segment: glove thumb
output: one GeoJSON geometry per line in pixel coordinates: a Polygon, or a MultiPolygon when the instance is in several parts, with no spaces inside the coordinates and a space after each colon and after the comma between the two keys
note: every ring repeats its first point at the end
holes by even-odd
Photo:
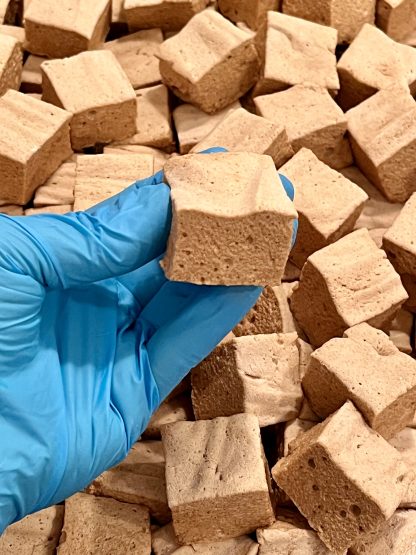
{"type": "Polygon", "coordinates": [[[71,213],[64,215],[41,215],[29,217],[0,217],[0,251],[3,255],[1,264],[11,271],[18,271],[30,276],[45,286],[53,288],[67,288],[99,281],[128,273],[144,265],[164,252],[171,224],[170,191],[167,185],[162,182],[164,175],[160,172],[151,178],[135,183],[126,190],[85,212],[71,213]]]}

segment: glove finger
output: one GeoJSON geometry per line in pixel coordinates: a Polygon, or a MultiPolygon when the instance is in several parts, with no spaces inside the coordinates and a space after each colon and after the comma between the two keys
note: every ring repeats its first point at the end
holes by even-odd
{"type": "Polygon", "coordinates": [[[117,281],[129,291],[134,297],[138,305],[139,310],[143,309],[153,297],[157,294],[160,289],[167,281],[164,273],[160,265],[160,261],[163,256],[160,256],[143,266],[129,273],[119,277],[117,281]]]}
{"type": "Polygon", "coordinates": [[[34,217],[14,217],[0,216],[0,264],[7,269],[29,275],[45,286],[69,288],[125,274],[145,264],[163,253],[165,249],[171,222],[170,193],[168,186],[162,183],[157,184],[153,178],[144,182],[139,182],[117,195],[86,212],[72,213],[65,215],[41,215],[34,217]]]}
{"type": "Polygon", "coordinates": [[[256,302],[262,290],[260,287],[248,287],[204,286],[181,283],[167,282],[145,308],[138,321],[140,328],[147,339],[147,351],[150,367],[159,389],[160,399],[163,400],[188,372],[212,351],[223,338],[244,316],[256,302]]]}
{"type": "MultiPolygon", "coordinates": [[[[295,196],[295,189],[292,183],[287,177],[282,174],[279,173],[279,177],[284,188],[288,196],[293,203],[295,196]]],[[[293,224],[292,247],[293,247],[296,241],[297,234],[298,230],[298,220],[295,220],[293,224]]]]}

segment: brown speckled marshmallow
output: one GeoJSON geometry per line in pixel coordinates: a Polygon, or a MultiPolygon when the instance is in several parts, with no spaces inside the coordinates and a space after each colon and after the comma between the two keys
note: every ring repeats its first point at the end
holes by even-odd
{"type": "Polygon", "coordinates": [[[124,70],[132,85],[136,89],[150,86],[158,84],[161,80],[159,69],[159,61],[157,57],[160,45],[163,41],[163,35],[161,29],[147,29],[104,43],[103,48],[113,52],[124,70]]]}
{"type": "Polygon", "coordinates": [[[150,154],[131,153],[127,155],[122,154],[81,155],[77,157],[75,184],[75,194],[74,211],[85,210],[119,193],[139,179],[143,179],[153,174],[153,158],[150,154]]]}
{"type": "Polygon", "coordinates": [[[136,132],[136,98],[134,90],[128,78],[112,52],[100,50],[92,52],[86,52],[61,60],[45,61],[41,67],[43,75],[43,100],[64,108],[73,114],[71,125],[71,141],[75,151],[99,143],[106,143],[127,138],[136,132]]]}
{"type": "Polygon", "coordinates": [[[368,197],[362,189],[339,173],[323,163],[309,149],[301,149],[290,161],[280,168],[279,172],[289,178],[296,187],[296,191],[294,203],[299,215],[299,227],[295,245],[291,252],[290,259],[301,269],[310,254],[332,243],[353,230],[355,222],[359,216],[368,197]]]}
{"type": "Polygon", "coordinates": [[[218,8],[223,15],[235,23],[243,22],[252,29],[258,29],[265,20],[266,18],[267,11],[272,10],[277,10],[279,6],[280,0],[218,0],[218,8]]]}
{"type": "Polygon", "coordinates": [[[289,143],[286,131],[284,127],[259,116],[253,114],[242,108],[240,108],[230,113],[214,128],[210,134],[192,148],[191,152],[199,152],[219,145],[229,151],[250,152],[260,154],[265,154],[271,156],[277,168],[286,162],[293,154],[293,149],[289,143]]]}
{"type": "Polygon", "coordinates": [[[61,58],[74,55],[86,50],[96,49],[104,41],[110,27],[111,0],[58,0],[32,0],[25,12],[25,24],[27,44],[27,48],[31,53],[52,58],[61,58]]]}
{"type": "Polygon", "coordinates": [[[70,129],[71,113],[13,90],[8,90],[4,96],[0,98],[0,174],[2,182],[1,197],[6,202],[25,205],[31,198],[35,189],[42,184],[52,175],[62,162],[71,156],[72,152],[70,141],[70,129]],[[12,120],[13,126],[9,127],[12,120]]]}
{"type": "Polygon", "coordinates": [[[63,524],[64,512],[64,506],[53,506],[37,512],[26,517],[14,524],[10,525],[2,535],[0,539],[0,553],[3,555],[32,555],[36,554],[43,555],[49,555],[54,553],[58,544],[63,524]]]}
{"type": "Polygon", "coordinates": [[[194,543],[186,546],[181,546],[176,537],[172,523],[152,532],[152,547],[154,555],[258,555],[258,544],[248,536],[246,535],[217,542],[194,543]]]}
{"type": "Polygon", "coordinates": [[[288,301],[287,284],[283,283],[279,286],[266,286],[260,296],[257,302],[247,314],[244,318],[233,330],[234,334],[238,337],[248,335],[268,334],[277,333],[288,333],[296,331],[296,325],[290,310],[288,301]]]}
{"type": "Polygon", "coordinates": [[[347,127],[347,118],[325,88],[302,85],[297,85],[284,91],[256,97],[254,101],[257,113],[275,123],[285,127],[289,140],[295,152],[304,147],[309,149],[323,162],[335,169],[343,168],[352,164],[352,155],[346,135],[347,127]]]}
{"type": "Polygon", "coordinates": [[[416,410],[416,360],[399,351],[390,341],[387,335],[364,323],[355,327],[362,329],[362,340],[348,338],[348,329],[345,338],[334,338],[313,352],[302,382],[303,389],[314,412],[324,419],[343,405],[349,399],[353,401],[371,427],[388,440],[411,423],[416,410]],[[377,333],[377,343],[371,338],[377,333]]]}
{"type": "Polygon", "coordinates": [[[253,36],[235,26],[229,21],[213,10],[206,10],[195,16],[178,34],[163,43],[160,50],[160,70],[163,80],[182,100],[192,103],[208,113],[214,113],[226,107],[247,92],[255,83],[258,76],[259,62],[253,36]]]}
{"type": "Polygon", "coordinates": [[[337,555],[341,555],[363,535],[376,529],[387,521],[393,514],[400,502],[409,482],[409,472],[399,453],[380,436],[365,424],[364,419],[349,400],[334,414],[322,423],[303,434],[292,444],[293,448],[290,454],[278,462],[272,471],[273,478],[291,499],[317,532],[321,540],[337,555]]]}
{"type": "Polygon", "coordinates": [[[388,89],[395,85],[406,89],[409,87],[414,93],[416,85],[416,53],[413,48],[393,41],[379,29],[372,25],[365,24],[357,36],[338,62],[338,70],[341,86],[340,92],[337,99],[343,109],[347,110],[362,102],[380,90],[388,89]]]}
{"type": "Polygon", "coordinates": [[[360,229],[311,255],[303,267],[298,288],[294,290],[291,299],[291,307],[297,321],[308,336],[312,344],[319,346],[334,337],[341,336],[346,329],[362,322],[367,322],[371,325],[380,328],[390,323],[401,306],[408,297],[398,275],[382,250],[377,248],[366,229],[360,229]]]}
{"type": "Polygon", "coordinates": [[[161,28],[165,31],[178,31],[196,14],[207,7],[209,0],[151,0],[124,0],[123,13],[131,31],[143,29],[161,28]]]}
{"type": "Polygon", "coordinates": [[[292,203],[288,198],[277,174],[273,161],[269,156],[245,153],[218,153],[210,155],[194,154],[172,158],[164,165],[165,177],[172,190],[173,220],[166,255],[161,263],[167,276],[170,280],[213,285],[279,285],[291,247],[293,222],[297,215],[292,203]]]}
{"type": "Polygon", "coordinates": [[[347,113],[349,135],[356,163],[369,180],[392,202],[405,202],[416,189],[414,177],[416,169],[416,103],[408,91],[401,88],[394,88],[379,92],[347,113]]]}
{"type": "Polygon", "coordinates": [[[413,33],[416,27],[416,13],[414,0],[378,0],[377,5],[377,16],[376,23],[384,32],[394,40],[400,42],[406,42],[406,38],[413,33]]]}
{"type": "Polygon", "coordinates": [[[260,426],[262,427],[288,421],[298,415],[303,398],[299,373],[299,352],[296,344],[297,333],[289,334],[274,334],[246,336],[236,338],[219,346],[202,362],[192,372],[192,400],[195,417],[199,419],[209,419],[220,416],[228,416],[244,412],[254,414],[258,417],[260,426]]]}
{"type": "MultiPolygon", "coordinates": [[[[167,87],[162,84],[151,87],[142,88],[136,91],[136,125],[137,129],[135,134],[122,141],[121,144],[140,145],[161,149],[171,153],[174,149],[174,142],[169,105],[169,96],[167,87]]],[[[120,144],[117,141],[115,145],[120,144]]]]}
{"type": "Polygon", "coordinates": [[[237,101],[215,114],[207,114],[191,104],[182,104],[173,110],[173,118],[178,138],[180,154],[186,154],[198,143],[207,137],[228,114],[241,107],[240,103],[237,101]]]}
{"type": "Polygon", "coordinates": [[[293,510],[283,509],[279,507],[276,522],[269,527],[257,530],[257,540],[259,544],[259,551],[258,555],[284,555],[288,554],[299,555],[334,555],[323,543],[319,538],[315,531],[310,528],[306,520],[298,513],[293,510]]]}
{"type": "Polygon", "coordinates": [[[368,535],[352,547],[349,552],[352,555],[413,555],[416,551],[416,510],[397,510],[394,514],[387,522],[376,531],[368,535]]]}
{"type": "Polygon", "coordinates": [[[332,27],[338,30],[338,39],[340,43],[349,43],[358,33],[361,29],[364,23],[374,24],[376,0],[319,0],[319,3],[315,0],[283,0],[282,11],[287,14],[332,27]]]}
{"type": "Polygon", "coordinates": [[[333,95],[337,92],[340,86],[337,72],[335,50],[337,43],[337,33],[335,29],[276,12],[269,11],[267,15],[267,23],[265,43],[261,45],[261,51],[264,47],[264,60],[260,78],[256,84],[254,94],[259,95],[272,93],[299,84],[310,84],[328,89],[333,95]]]}
{"type": "Polygon", "coordinates": [[[172,512],[174,529],[180,543],[205,542],[234,537],[252,532],[258,528],[272,523],[274,519],[269,487],[268,468],[264,456],[257,417],[249,414],[242,414],[224,418],[218,418],[208,421],[184,422],[168,425],[162,429],[162,437],[166,458],[166,474],[168,501],[172,512]]]}
{"type": "Polygon", "coordinates": [[[102,474],[92,482],[87,491],[91,494],[112,498],[122,502],[138,504],[148,508],[152,517],[159,523],[164,524],[172,520],[166,497],[165,458],[161,441],[139,441],[133,445],[127,457],[118,465],[102,474]]]}
{"type": "Polygon", "coordinates": [[[114,555],[119,552],[128,555],[149,555],[151,551],[151,543],[149,514],[147,508],[135,504],[123,503],[107,498],[100,498],[82,493],[78,493],[65,501],[65,509],[64,526],[58,549],[59,555],[73,555],[77,553],[98,553],[102,555],[114,555]]]}
{"type": "Polygon", "coordinates": [[[4,94],[8,89],[13,89],[18,90],[20,86],[22,75],[22,68],[23,58],[21,45],[17,39],[11,36],[0,33],[0,96],[4,94]]]}

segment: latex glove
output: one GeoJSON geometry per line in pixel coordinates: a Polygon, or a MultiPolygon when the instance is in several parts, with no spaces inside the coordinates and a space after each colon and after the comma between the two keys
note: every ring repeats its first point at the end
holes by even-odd
{"type": "Polygon", "coordinates": [[[102,472],[121,461],[145,428],[153,412],[190,369],[200,362],[241,319],[256,301],[261,291],[258,287],[214,287],[167,282],[158,263],[165,249],[171,223],[170,194],[161,172],[152,177],[136,183],[120,194],[83,213],[12,218],[0,214],[0,533],[8,525],[30,513],[61,501],[85,487],[102,472]]]}

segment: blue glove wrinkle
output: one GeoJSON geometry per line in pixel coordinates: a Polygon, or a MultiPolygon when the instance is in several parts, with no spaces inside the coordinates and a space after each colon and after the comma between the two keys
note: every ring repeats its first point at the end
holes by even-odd
{"type": "Polygon", "coordinates": [[[170,189],[164,184],[140,187],[132,186],[103,204],[93,213],[72,213],[65,215],[41,215],[34,217],[1,219],[0,224],[0,250],[13,257],[20,270],[50,288],[62,287],[68,288],[99,281],[132,271],[164,252],[171,222],[170,203],[170,189]],[[13,256],[14,245],[20,245],[13,256]]]}

